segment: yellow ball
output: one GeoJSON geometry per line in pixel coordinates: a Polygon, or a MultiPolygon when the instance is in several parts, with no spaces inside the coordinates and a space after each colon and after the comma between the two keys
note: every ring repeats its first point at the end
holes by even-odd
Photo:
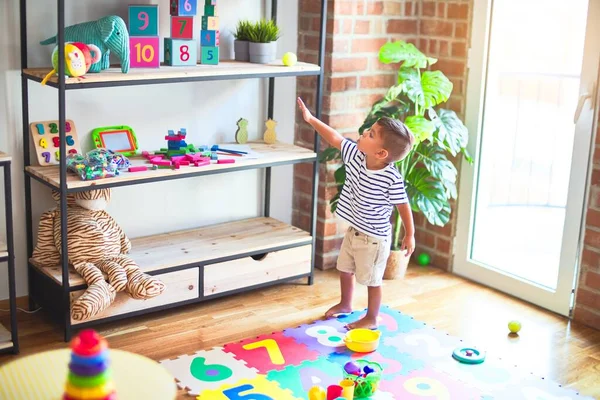
{"type": "Polygon", "coordinates": [[[521,324],[519,321],[513,320],[508,323],[508,327],[511,333],[515,333],[519,332],[521,328],[521,324]]]}
{"type": "Polygon", "coordinates": [[[283,64],[287,66],[291,66],[295,65],[297,61],[297,57],[294,53],[290,52],[288,52],[284,54],[282,60],[283,64]]]}

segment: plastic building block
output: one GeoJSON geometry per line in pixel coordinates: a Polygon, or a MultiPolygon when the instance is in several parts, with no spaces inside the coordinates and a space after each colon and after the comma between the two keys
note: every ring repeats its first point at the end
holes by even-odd
{"type": "Polygon", "coordinates": [[[127,170],[130,172],[137,172],[149,170],[147,166],[132,166],[127,170]]]}
{"type": "Polygon", "coordinates": [[[233,159],[219,159],[217,162],[217,164],[228,164],[235,163],[235,160],[233,159]]]}
{"type": "Polygon", "coordinates": [[[167,160],[158,160],[154,161],[153,159],[152,164],[159,166],[169,166],[171,165],[171,161],[167,160]]]}

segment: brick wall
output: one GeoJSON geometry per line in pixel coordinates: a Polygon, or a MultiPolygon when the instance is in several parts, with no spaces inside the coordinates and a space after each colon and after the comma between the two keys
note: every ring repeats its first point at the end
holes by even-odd
{"type": "Polygon", "coordinates": [[[590,195],[585,224],[584,248],[582,254],[581,267],[576,298],[576,303],[574,315],[575,320],[591,326],[600,329],[600,129],[596,133],[596,141],[594,154],[592,175],[590,185],[590,195]]]}
{"type": "MultiPolygon", "coordinates": [[[[386,41],[401,40],[412,42],[428,55],[441,59],[435,67],[444,71],[454,84],[454,92],[448,106],[461,114],[464,109],[464,88],[466,81],[466,52],[471,8],[470,1],[348,0],[330,0],[328,14],[323,112],[322,120],[348,137],[357,137],[357,131],[373,103],[382,96],[395,80],[396,66],[387,66],[378,61],[378,50],[386,41]]],[[[330,212],[329,201],[336,193],[335,181],[332,175],[338,164],[320,165],[316,260],[317,267],[325,269],[334,267],[345,228],[330,212]]],[[[418,249],[431,253],[433,265],[449,270],[451,242],[455,225],[454,220],[444,228],[429,227],[420,215],[416,215],[418,249]]],[[[300,0],[298,52],[299,59],[309,62],[317,62],[320,0],[300,0]]],[[[294,174],[294,200],[293,223],[305,229],[309,228],[310,193],[312,174],[311,165],[297,165],[294,174]]],[[[298,82],[298,95],[302,97],[310,108],[314,110],[315,78],[301,78],[298,82]]],[[[297,113],[296,143],[306,147],[313,147],[313,132],[297,113]]]]}

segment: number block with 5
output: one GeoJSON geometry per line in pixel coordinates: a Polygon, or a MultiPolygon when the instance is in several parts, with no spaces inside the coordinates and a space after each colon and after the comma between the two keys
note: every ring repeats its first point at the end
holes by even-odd
{"type": "Polygon", "coordinates": [[[160,68],[160,39],[157,35],[156,37],[130,37],[130,68],[160,68]]]}
{"type": "Polygon", "coordinates": [[[170,0],[170,15],[175,16],[195,16],[197,13],[197,0],[170,0]]]}
{"type": "Polygon", "coordinates": [[[168,38],[164,38],[164,61],[166,65],[173,66],[195,66],[197,63],[197,42],[194,40],[187,40],[168,38]]]}
{"type": "Polygon", "coordinates": [[[203,46],[201,46],[201,64],[214,65],[218,65],[219,61],[219,47],[203,46]]]}
{"type": "Polygon", "coordinates": [[[159,22],[158,18],[159,12],[158,5],[130,5],[128,17],[129,19],[129,36],[159,36],[159,22]]]}

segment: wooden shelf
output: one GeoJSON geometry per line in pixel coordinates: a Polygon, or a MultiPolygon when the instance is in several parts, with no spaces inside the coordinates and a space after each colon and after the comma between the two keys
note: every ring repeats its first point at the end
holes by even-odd
{"type": "Polygon", "coordinates": [[[8,257],[7,245],[1,241],[0,242],[0,259],[2,259],[8,257]]]}
{"type": "MultiPolygon", "coordinates": [[[[265,252],[282,247],[309,244],[312,242],[309,233],[297,228],[271,218],[260,217],[194,229],[132,239],[132,250],[129,256],[138,263],[141,270],[148,272],[165,270],[176,267],[205,263],[255,252],[265,252]]],[[[62,271],[60,266],[40,268],[40,266],[33,265],[62,286],[62,271]]],[[[85,284],[81,276],[70,267],[70,273],[69,283],[71,287],[85,284]]]]}
{"type": "MultiPolygon", "coordinates": [[[[117,177],[86,181],[82,180],[73,173],[68,172],[67,183],[67,189],[73,189],[110,187],[146,183],[154,181],[177,179],[181,178],[265,167],[270,166],[315,160],[317,155],[313,151],[297,146],[279,143],[270,145],[262,143],[249,143],[250,148],[257,153],[259,158],[230,157],[237,161],[232,164],[212,164],[200,167],[188,166],[183,166],[179,169],[162,169],[139,172],[123,172],[117,177]]],[[[29,175],[48,184],[56,189],[60,189],[59,166],[28,166],[25,170],[29,175]]],[[[150,165],[147,161],[141,158],[131,158],[132,165],[150,165]]],[[[221,145],[226,148],[225,144],[221,145]]]]}
{"type": "Polygon", "coordinates": [[[3,152],[0,152],[0,163],[6,162],[10,162],[12,159],[13,158],[9,155],[3,152]]]}
{"type": "Polygon", "coordinates": [[[13,346],[12,340],[11,337],[11,333],[4,326],[0,324],[0,350],[1,350],[14,347],[13,346]]]}
{"type": "MultiPolygon", "coordinates": [[[[281,60],[266,64],[257,64],[233,61],[222,61],[217,65],[198,65],[191,67],[178,67],[162,66],[157,69],[132,69],[126,74],[122,73],[120,67],[116,67],[97,73],[89,73],[83,77],[66,79],[66,89],[81,89],[97,87],[140,85],[200,81],[246,79],[291,76],[318,75],[321,69],[318,65],[299,62],[291,67],[284,66],[281,60]]],[[[50,72],[52,68],[29,68],[23,70],[23,74],[26,78],[40,82],[50,72]]],[[[47,82],[47,86],[58,87],[58,76],[54,76],[47,82]]]]}

